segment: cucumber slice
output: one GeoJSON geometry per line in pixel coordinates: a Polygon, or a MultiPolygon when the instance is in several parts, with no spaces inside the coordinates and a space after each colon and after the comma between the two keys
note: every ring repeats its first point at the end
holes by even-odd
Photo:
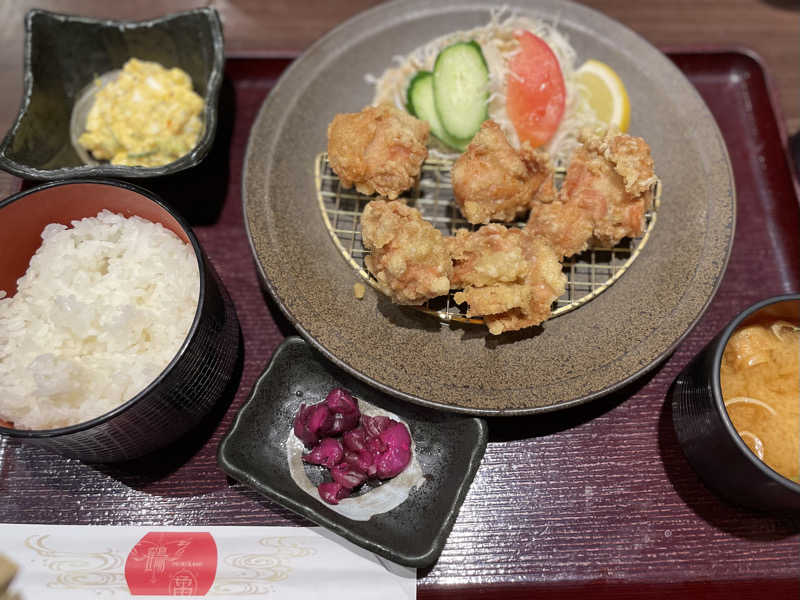
{"type": "Polygon", "coordinates": [[[475,41],[454,43],[440,51],[435,62],[433,73],[434,95],[436,110],[445,131],[451,136],[458,139],[471,139],[488,117],[488,67],[480,47],[475,41]]]}
{"type": "Polygon", "coordinates": [[[416,117],[429,123],[433,135],[447,145],[462,152],[466,147],[469,140],[459,140],[449,135],[443,127],[436,111],[433,86],[433,73],[429,71],[419,71],[410,81],[407,92],[407,106],[410,113],[416,117]]]}

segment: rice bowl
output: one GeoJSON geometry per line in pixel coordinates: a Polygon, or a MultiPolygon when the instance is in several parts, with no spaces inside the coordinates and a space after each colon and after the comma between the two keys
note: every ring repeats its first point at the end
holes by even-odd
{"type": "MultiPolygon", "coordinates": [[[[180,325],[170,326],[172,350],[163,352],[168,364],[141,369],[149,375],[138,392],[131,385],[125,395],[134,394],[112,408],[97,407],[103,413],[92,417],[81,415],[78,423],[35,429],[22,429],[0,414],[0,434],[44,447],[61,454],[91,462],[108,462],[135,458],[164,446],[200,423],[222,399],[232,397],[241,356],[241,334],[233,302],[188,224],[151,192],[125,182],[94,180],[72,180],[46,184],[20,193],[0,202],[0,237],[3,241],[3,250],[0,254],[0,288],[12,297],[27,285],[20,281],[41,242],[41,232],[51,223],[67,224],[87,218],[96,218],[105,209],[118,215],[141,218],[170,231],[190,252],[188,262],[198,268],[198,285],[192,293],[192,307],[184,310],[189,314],[188,329],[184,334],[180,325]]],[[[96,320],[88,319],[87,331],[96,330],[85,338],[89,346],[115,338],[114,319],[108,315],[96,315],[96,320]]],[[[130,356],[117,359],[116,372],[130,375],[132,370],[130,356]]],[[[161,277],[171,286],[176,278],[171,268],[161,268],[161,277]]],[[[122,375],[111,374],[100,378],[105,384],[122,375]]],[[[158,312],[163,310],[164,293],[158,297],[158,312]]],[[[53,375],[46,365],[39,374],[53,375]]],[[[141,239],[135,244],[138,253],[144,244],[141,239]]],[[[4,394],[8,385],[0,380],[4,394]]],[[[51,348],[56,345],[47,337],[51,348]]]]}

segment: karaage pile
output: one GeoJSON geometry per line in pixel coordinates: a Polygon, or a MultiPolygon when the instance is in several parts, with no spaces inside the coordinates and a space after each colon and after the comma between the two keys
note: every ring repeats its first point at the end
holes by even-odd
{"type": "Polygon", "coordinates": [[[332,169],[338,176],[344,188],[355,187],[358,192],[368,195],[376,193],[392,200],[414,185],[419,176],[422,165],[428,154],[427,145],[430,129],[428,123],[415,118],[404,111],[389,105],[382,105],[374,107],[367,107],[358,113],[337,114],[328,127],[328,158],[332,169]]]}
{"type": "Polygon", "coordinates": [[[390,297],[395,303],[406,305],[418,305],[429,299],[450,293],[453,266],[442,233],[422,218],[418,210],[398,201],[375,200],[368,203],[361,218],[362,241],[365,248],[372,252],[364,258],[367,269],[376,278],[379,289],[390,297]]]}
{"type": "Polygon", "coordinates": [[[558,189],[549,156],[524,143],[518,151],[510,144],[498,124],[487,119],[454,165],[451,173],[454,198],[467,222],[483,226],[473,232],[463,228],[450,238],[423,219],[420,212],[395,198],[415,184],[427,155],[428,124],[391,105],[379,105],[352,114],[338,114],[328,126],[328,160],[345,188],[353,186],[362,194],[378,194],[386,198],[368,202],[361,217],[362,244],[368,252],[363,262],[380,290],[400,305],[419,305],[455,290],[454,301],[468,304],[467,317],[482,317],[492,335],[538,325],[551,316],[554,302],[565,292],[567,280],[560,261],[593,246],[615,246],[624,237],[639,237],[645,229],[645,212],[651,208],[655,178],[649,146],[640,138],[611,132],[600,135],[584,131],[579,137],[582,145],[575,151],[567,167],[563,183],[558,189]],[[507,227],[492,221],[511,222],[529,213],[526,228],[507,227]]]}

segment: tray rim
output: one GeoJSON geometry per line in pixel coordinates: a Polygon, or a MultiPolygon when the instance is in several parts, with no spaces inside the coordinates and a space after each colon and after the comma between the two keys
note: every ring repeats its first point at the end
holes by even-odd
{"type": "Polygon", "coordinates": [[[776,81],[766,63],[765,59],[755,50],[743,44],[703,45],[666,45],[657,47],[669,58],[679,55],[715,56],[726,54],[738,54],[753,61],[764,79],[764,84],[767,98],[774,116],[774,121],[778,130],[787,171],[793,184],[796,202],[800,205],[800,175],[794,167],[789,146],[789,136],[786,118],[779,99],[780,95],[776,81]]]}

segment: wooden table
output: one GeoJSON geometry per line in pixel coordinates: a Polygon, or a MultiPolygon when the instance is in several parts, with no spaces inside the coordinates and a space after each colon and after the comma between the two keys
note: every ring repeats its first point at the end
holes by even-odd
{"type": "MultiPolygon", "coordinates": [[[[648,597],[664,598],[797,597],[800,592],[797,522],[747,514],[724,505],[704,489],[683,458],[672,431],[666,393],[677,373],[733,314],[761,296],[800,290],[800,253],[797,240],[797,207],[778,134],[772,132],[764,162],[733,155],[740,200],[740,220],[729,271],[708,314],[666,363],[624,390],[580,408],[535,418],[490,421],[490,446],[443,554],[433,569],[420,572],[420,597],[553,598],[579,594],[612,598],[648,597]],[[760,216],[779,191],[790,201],[771,217],[777,225],[766,234],[760,216]],[[787,260],[779,266],[750,247],[754,240],[776,244],[787,260]]],[[[376,2],[356,0],[346,2],[233,0],[214,3],[225,21],[226,48],[230,56],[288,57],[255,67],[244,61],[229,60],[228,76],[244,84],[236,93],[238,118],[233,125],[229,186],[219,221],[195,229],[234,298],[246,340],[240,390],[220,423],[191,437],[176,455],[123,465],[92,467],[0,439],[0,523],[13,521],[97,524],[224,525],[309,525],[290,512],[229,481],[215,468],[214,449],[276,345],[292,328],[261,293],[242,229],[239,176],[249,122],[272,83],[291,59],[332,26],[376,2]],[[260,93],[246,82],[262,86],[260,93]]],[[[791,133],[800,129],[800,19],[790,3],[727,1],[652,3],[635,0],[595,0],[588,3],[623,22],[662,48],[745,45],[760,53],[783,101],[780,124],[791,133]]],[[[11,124],[21,94],[22,20],[28,0],[0,4],[2,85],[0,97],[0,128],[11,124]]],[[[151,0],[116,4],[91,0],[39,0],[35,6],[62,12],[117,18],[147,18],[200,5],[189,0],[151,0]]],[[[749,138],[737,138],[736,122],[719,122],[731,147],[742,148],[749,138]]],[[[0,172],[0,195],[19,190],[20,181],[0,172]]],[[[711,110],[723,109],[728,99],[717,97],[711,110]]]]}

